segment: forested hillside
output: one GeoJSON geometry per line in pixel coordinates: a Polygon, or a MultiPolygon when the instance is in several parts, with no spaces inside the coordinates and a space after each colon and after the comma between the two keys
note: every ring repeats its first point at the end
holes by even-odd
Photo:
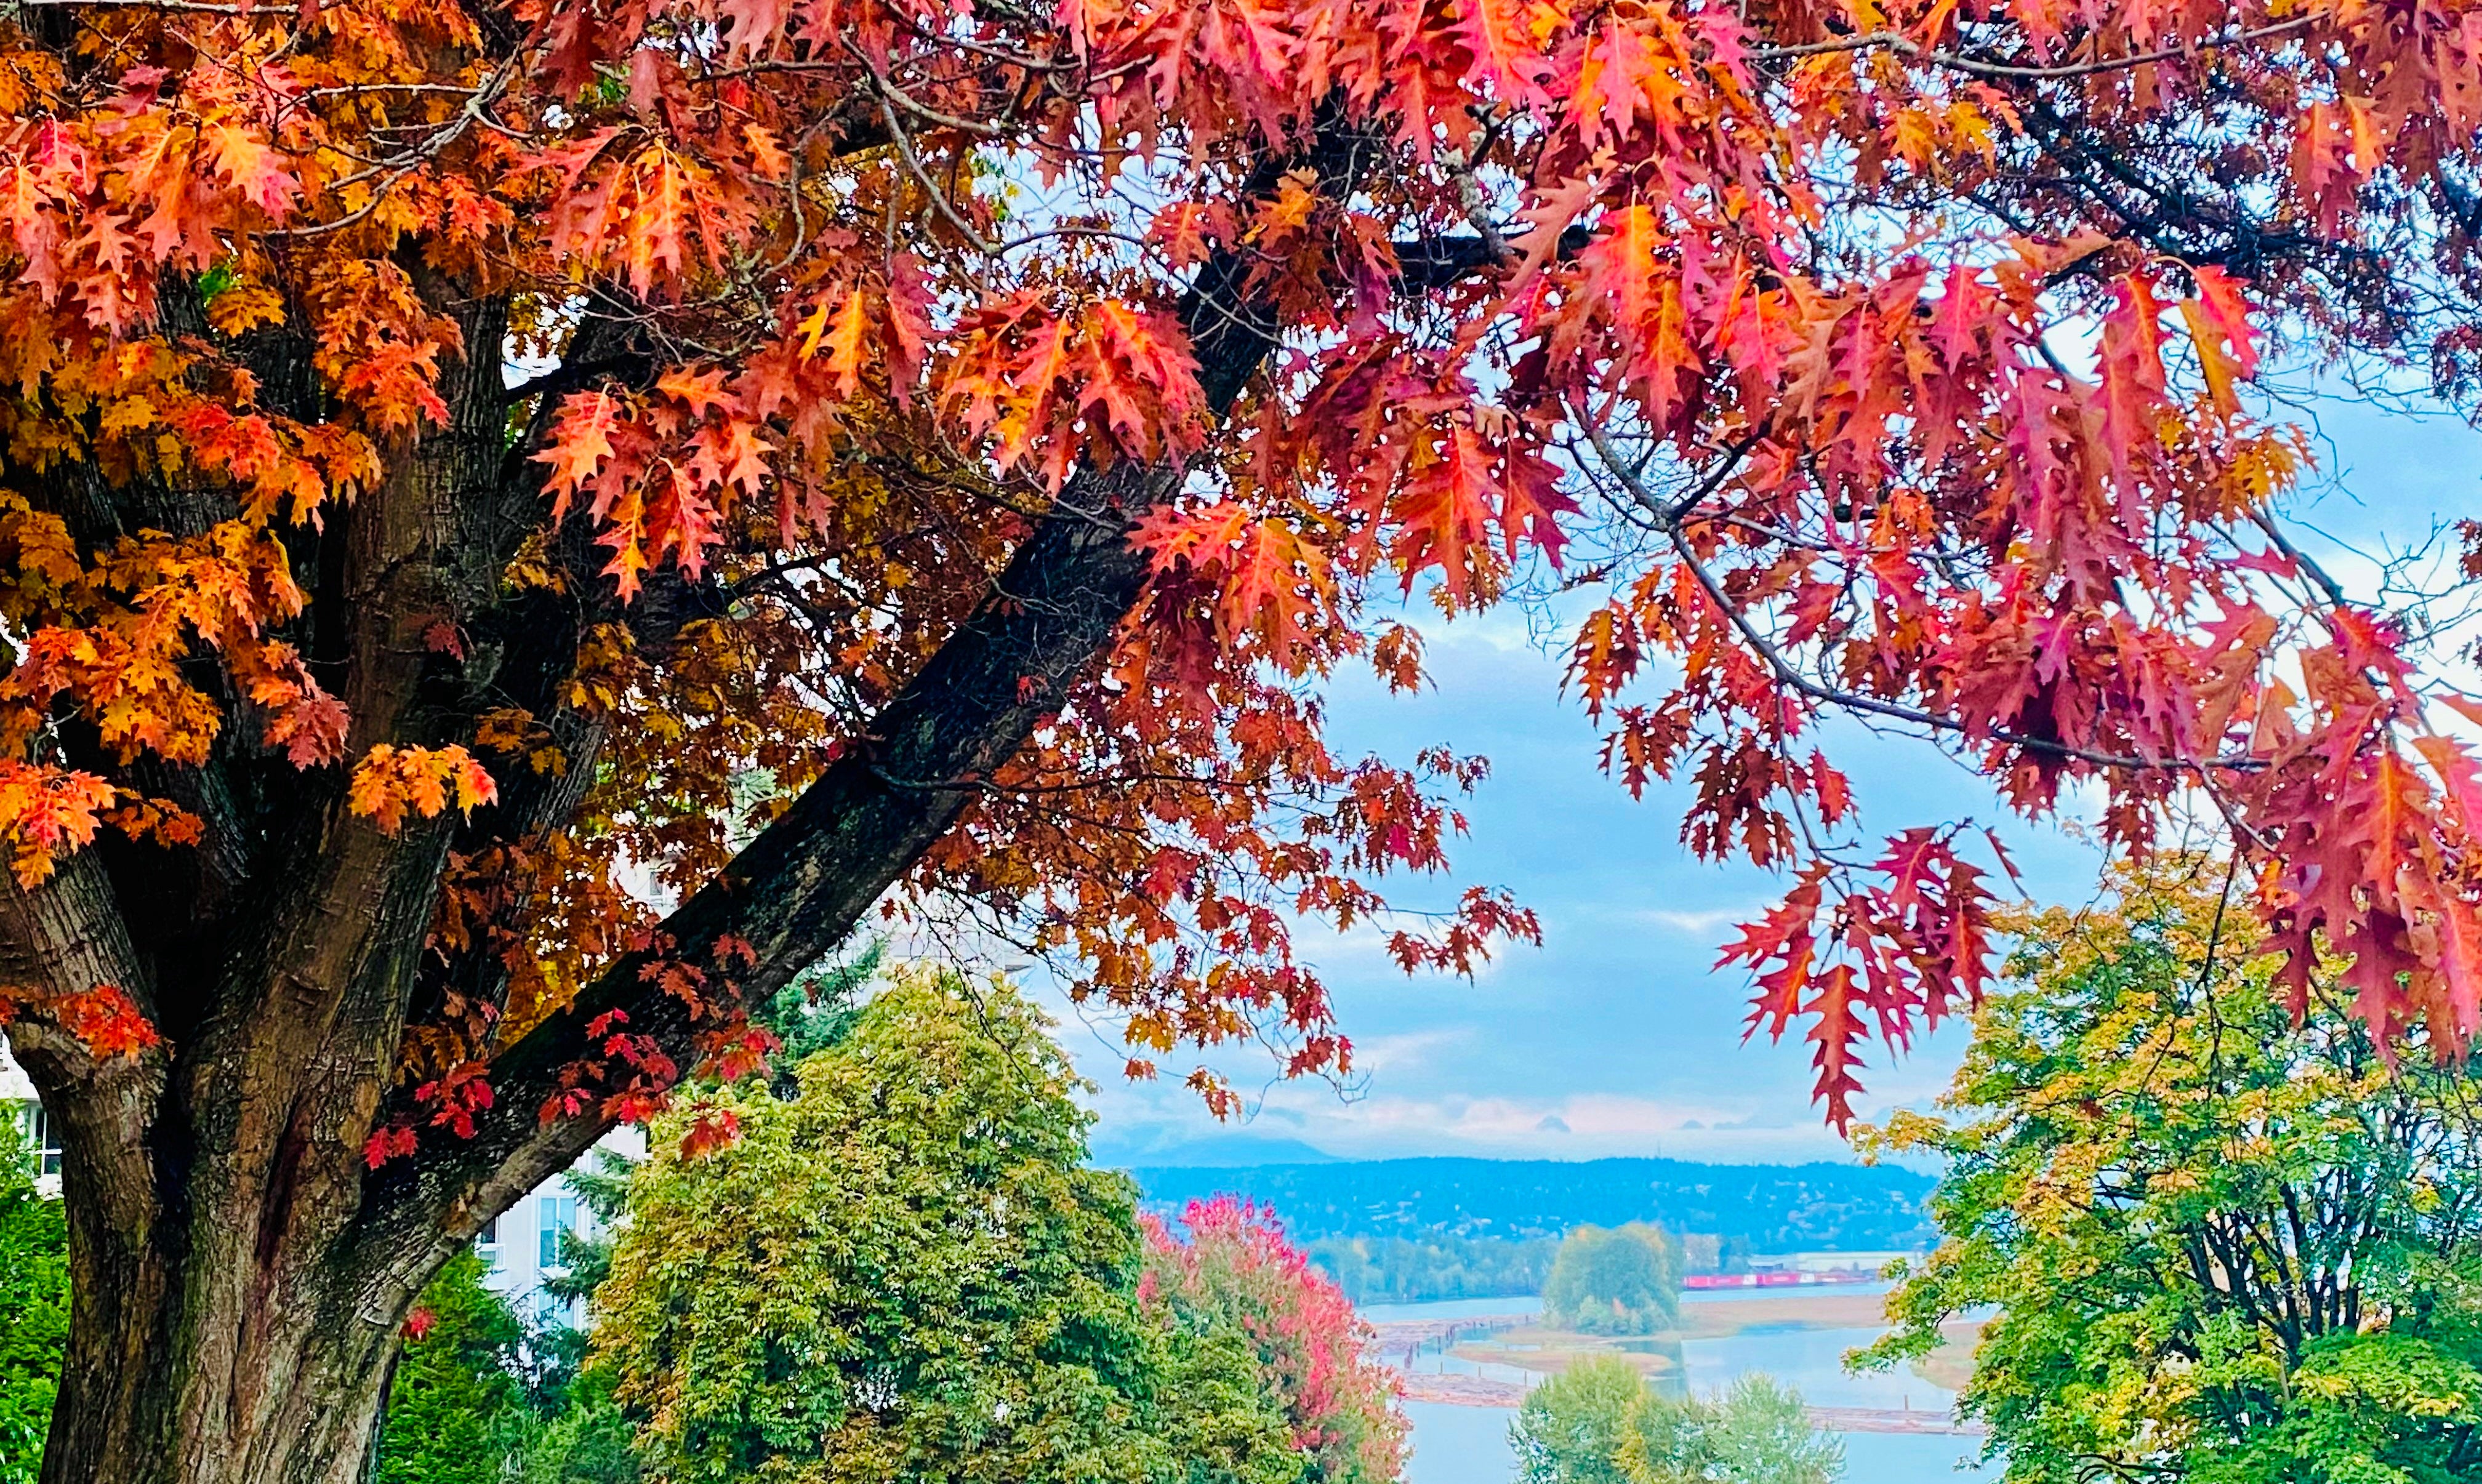
{"type": "Polygon", "coordinates": [[[1132,1171],[1150,1203],[1169,1207],[1228,1192],[1270,1205],[1299,1239],[1357,1238],[1424,1240],[1453,1237],[1513,1241],[1557,1237],[1573,1226],[1652,1221],[1679,1233],[1711,1233],[1728,1243],[1738,1236],[1756,1253],[1911,1248],[1935,1238],[1920,1210],[1934,1178],[1904,1169],[1830,1164],[1729,1166],[1650,1158],[1619,1158],[1578,1162],[1439,1157],[1229,1169],[1143,1168],[1132,1171]]]}

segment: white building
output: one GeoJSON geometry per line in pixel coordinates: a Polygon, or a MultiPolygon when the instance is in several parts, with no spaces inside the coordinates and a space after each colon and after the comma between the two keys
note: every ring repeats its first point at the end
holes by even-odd
{"type": "MultiPolygon", "coordinates": [[[[483,1228],[476,1240],[476,1251],[491,1265],[485,1285],[507,1298],[521,1314],[539,1322],[554,1318],[574,1325],[585,1322],[581,1304],[557,1302],[541,1289],[545,1274],[567,1272],[561,1261],[563,1232],[588,1239],[603,1234],[602,1224],[568,1185],[565,1176],[557,1176],[530,1191],[526,1197],[483,1228]]],[[[643,1130],[625,1126],[607,1135],[596,1147],[642,1158],[646,1150],[643,1130]]]]}
{"type": "MultiPolygon", "coordinates": [[[[485,1284],[532,1319],[559,1317],[572,1323],[583,1322],[575,1305],[562,1305],[541,1291],[545,1273],[560,1271],[561,1236],[564,1232],[589,1237],[599,1234],[599,1224],[559,1176],[534,1189],[515,1206],[487,1225],[477,1238],[476,1250],[491,1265],[485,1284]]],[[[39,1188],[47,1196],[58,1196],[63,1149],[31,1082],[0,1043],[0,1115],[14,1118],[36,1158],[39,1188]]],[[[625,1128],[606,1137],[602,1146],[638,1157],[644,1153],[644,1136],[638,1129],[625,1128]]]]}
{"type": "Polygon", "coordinates": [[[0,1044],[0,1114],[13,1119],[35,1159],[39,1188],[47,1196],[59,1195],[62,1153],[59,1138],[38,1098],[32,1084],[8,1052],[5,1044],[0,1044]]]}

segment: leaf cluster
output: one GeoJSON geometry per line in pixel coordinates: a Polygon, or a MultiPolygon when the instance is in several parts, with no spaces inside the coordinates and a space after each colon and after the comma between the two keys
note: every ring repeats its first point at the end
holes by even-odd
{"type": "Polygon", "coordinates": [[[2089,912],[2046,911],[2021,919],[2012,982],[1988,1006],[1940,1117],[1907,1116],[1871,1134],[1881,1147],[1943,1156],[1950,1170],[1930,1205],[1944,1240],[1889,1300],[1898,1327],[1866,1354],[1885,1365],[1928,1352],[1948,1324],[1988,1314],[1964,1407],[1989,1420],[2012,1484],[2118,1476],[2219,1481],[2418,1481],[2441,1484],[2482,1468],[2475,1401],[2482,1388],[2482,1105],[2463,1073],[2423,1053],[2391,1062],[2322,981],[2296,1021],[2271,960],[2231,935],[2223,862],[2185,857],[2124,874],[2117,900],[2089,912]]]}

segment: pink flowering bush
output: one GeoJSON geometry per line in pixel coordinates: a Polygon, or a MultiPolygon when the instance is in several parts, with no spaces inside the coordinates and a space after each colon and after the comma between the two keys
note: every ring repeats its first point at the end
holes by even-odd
{"type": "Polygon", "coordinates": [[[1287,1240],[1273,1212],[1227,1197],[1192,1203],[1179,1217],[1178,1231],[1152,1217],[1146,1218],[1147,1251],[1139,1297],[1148,1313],[1165,1322],[1236,1326],[1257,1350],[1262,1385],[1280,1400],[1297,1445],[1311,1463],[1305,1479],[1312,1484],[1386,1484],[1399,1478],[1407,1457],[1407,1422],[1397,1406],[1399,1388],[1394,1372],[1367,1356],[1371,1333],[1341,1290],[1287,1240]]]}

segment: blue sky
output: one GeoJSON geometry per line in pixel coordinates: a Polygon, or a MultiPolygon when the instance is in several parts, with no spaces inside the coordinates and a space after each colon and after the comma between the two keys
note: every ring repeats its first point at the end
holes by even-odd
{"type": "MultiPolygon", "coordinates": [[[[1747,867],[1717,868],[1692,860],[1677,840],[1682,795],[1657,789],[1636,804],[1596,767],[1597,730],[1559,692],[1560,664],[1509,616],[1429,624],[1432,690],[1394,698],[1357,676],[1338,685],[1331,703],[1338,748],[1403,758],[1437,741],[1491,757],[1494,772],[1467,806],[1472,835],[1458,847],[1454,882],[1399,885],[1405,905],[1439,906],[1468,882],[1507,887],[1543,916],[1545,944],[1508,952],[1473,981],[1405,977],[1384,959],[1374,935],[1306,940],[1306,956],[1325,973],[1360,1061],[1360,1085],[1348,1097],[1324,1084],[1278,1084],[1256,1094],[1260,1064],[1239,1047],[1211,1058],[1255,1094],[1254,1117],[1219,1126],[1178,1084],[1179,1062],[1157,1084],[1127,1083],[1096,1040],[1068,1026],[1069,1048],[1098,1080],[1096,1156],[1110,1162],[1251,1163],[1313,1151],[1347,1158],[1439,1154],[1569,1158],[1645,1154],[1747,1163],[1852,1157],[1811,1106],[1807,1046],[1741,1041],[1744,982],[1710,967],[1733,922],[1778,891],[1774,879],[1747,867]]],[[[2482,513],[2474,497],[2482,442],[2452,422],[2386,416],[2356,405],[2320,404],[2321,471],[2290,505],[2313,533],[2307,543],[2348,585],[2366,592],[2377,569],[2362,553],[2419,540],[2435,518],[2482,513]]],[[[1979,780],[1921,745],[1846,728],[1829,747],[1855,778],[1870,834],[1967,816],[1999,825],[2037,897],[2091,897],[2098,857],[2065,833],[2009,817],[1979,780]]],[[[1871,1048],[1862,1116],[1926,1100],[1945,1083],[1964,1041],[1953,1025],[1899,1061],[1871,1048]]]]}

